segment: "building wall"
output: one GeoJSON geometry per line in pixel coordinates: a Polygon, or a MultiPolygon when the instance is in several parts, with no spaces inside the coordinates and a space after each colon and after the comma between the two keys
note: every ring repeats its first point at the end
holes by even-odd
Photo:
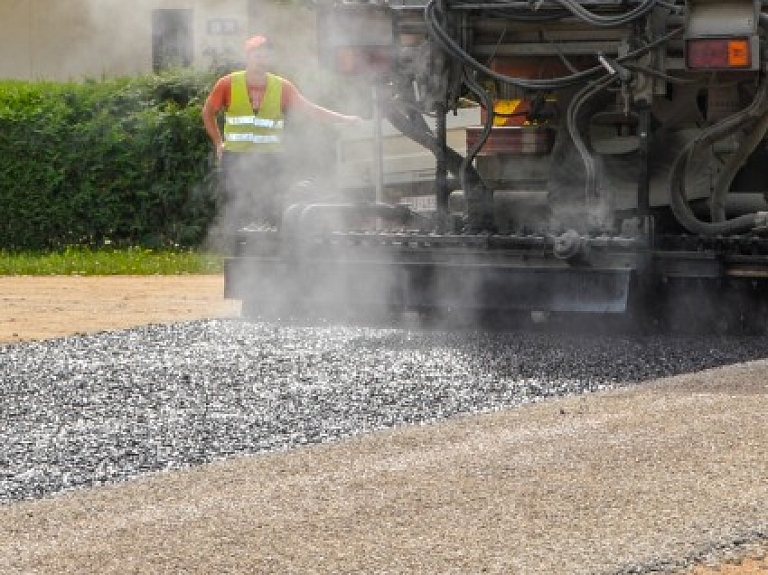
{"type": "Polygon", "coordinates": [[[191,65],[200,69],[209,69],[225,63],[242,60],[243,39],[254,33],[270,33],[287,58],[285,65],[288,69],[299,68],[312,56],[315,43],[312,21],[313,15],[307,10],[285,8],[269,0],[5,0],[0,3],[0,78],[36,80],[76,80],[125,76],[151,72],[157,63],[153,58],[153,21],[153,10],[191,10],[191,65]]]}

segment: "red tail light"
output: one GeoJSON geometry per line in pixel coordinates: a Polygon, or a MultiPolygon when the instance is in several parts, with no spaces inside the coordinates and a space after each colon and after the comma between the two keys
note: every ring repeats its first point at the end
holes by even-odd
{"type": "Polygon", "coordinates": [[[688,39],[686,46],[686,64],[689,69],[752,69],[752,56],[749,38],[735,38],[723,39],[703,38],[701,39],[688,39]]]}

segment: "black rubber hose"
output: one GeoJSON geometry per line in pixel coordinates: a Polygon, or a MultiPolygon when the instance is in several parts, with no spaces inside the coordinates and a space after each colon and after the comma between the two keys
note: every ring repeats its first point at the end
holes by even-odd
{"type": "Polygon", "coordinates": [[[729,158],[718,177],[711,195],[710,210],[711,222],[721,222],[726,220],[725,209],[727,197],[734,178],[738,172],[763,139],[768,129],[768,113],[765,113],[755,124],[739,146],[738,150],[729,158]]]}
{"type": "Polygon", "coordinates": [[[598,93],[606,88],[616,80],[613,76],[599,82],[589,84],[576,94],[570,103],[567,111],[566,124],[570,137],[581,157],[585,170],[585,203],[590,205],[603,199],[598,189],[597,170],[592,152],[584,140],[578,128],[578,115],[583,104],[598,93]]]}
{"type": "Polygon", "coordinates": [[[568,10],[576,17],[598,27],[613,27],[628,24],[641,17],[656,6],[658,0],[646,0],[630,11],[624,14],[617,16],[603,16],[595,13],[585,8],[578,2],[574,0],[556,0],[559,4],[568,10]]]}
{"type": "Polygon", "coordinates": [[[708,236],[748,233],[758,228],[765,228],[768,223],[768,214],[763,212],[745,215],[725,221],[713,222],[705,222],[696,217],[686,198],[686,173],[690,159],[710,145],[731,135],[756,119],[762,120],[768,112],[768,82],[763,82],[755,98],[748,108],[707,129],[695,139],[688,143],[678,155],[673,165],[670,178],[670,206],[678,222],[691,233],[708,236]]]}
{"type": "MultiPolygon", "coordinates": [[[[510,77],[494,71],[472,57],[443,29],[438,20],[439,9],[435,0],[429,0],[424,9],[424,18],[429,36],[437,43],[450,55],[476,71],[496,81],[529,90],[558,90],[572,86],[605,74],[605,69],[601,64],[579,72],[557,78],[539,80],[510,77]]],[[[678,28],[640,48],[616,59],[619,63],[632,60],[663,44],[681,32],[683,28],[678,28]]]]}
{"type": "MultiPolygon", "coordinates": [[[[415,112],[408,114],[393,104],[385,106],[384,113],[387,120],[399,131],[404,135],[427,149],[436,156],[442,151],[438,139],[433,133],[421,114],[415,112]]],[[[466,169],[462,169],[464,162],[464,156],[447,145],[444,151],[444,157],[447,169],[456,179],[463,179],[462,185],[466,185],[473,189],[483,186],[482,179],[472,165],[467,165],[466,169]]]]}

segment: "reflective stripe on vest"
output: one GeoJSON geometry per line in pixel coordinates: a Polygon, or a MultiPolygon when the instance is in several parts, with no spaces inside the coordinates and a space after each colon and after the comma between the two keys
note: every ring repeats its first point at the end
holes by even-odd
{"type": "Polygon", "coordinates": [[[284,120],[276,120],[264,118],[260,118],[256,116],[230,116],[226,118],[226,122],[231,125],[252,125],[258,127],[274,129],[283,129],[284,125],[284,120]]]}
{"type": "Polygon", "coordinates": [[[282,110],[282,79],[276,75],[268,74],[264,93],[259,110],[255,115],[249,97],[246,82],[245,71],[231,73],[230,104],[227,110],[224,131],[225,149],[238,152],[243,151],[272,152],[282,150],[282,133],[284,126],[282,110]]]}
{"type": "Polygon", "coordinates": [[[268,144],[272,143],[277,144],[281,143],[281,138],[276,135],[266,135],[243,133],[238,134],[231,134],[227,135],[227,142],[249,142],[259,144],[268,144]]]}

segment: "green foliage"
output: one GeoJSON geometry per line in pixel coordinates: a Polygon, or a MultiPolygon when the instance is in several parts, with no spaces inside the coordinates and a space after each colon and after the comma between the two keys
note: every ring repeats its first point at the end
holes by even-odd
{"type": "Polygon", "coordinates": [[[214,216],[216,205],[216,180],[211,159],[211,149],[200,118],[201,105],[214,78],[191,72],[176,72],[163,75],[85,83],[0,82],[0,150],[3,160],[0,166],[0,247],[8,250],[53,249],[74,245],[97,246],[108,244],[152,248],[200,245],[214,216]]]}
{"type": "Polygon", "coordinates": [[[138,247],[123,249],[115,249],[109,246],[96,249],[77,246],[69,246],[63,249],[40,253],[27,251],[11,252],[0,250],[0,275],[167,275],[190,274],[218,274],[223,272],[222,256],[190,250],[155,250],[138,247]]]}

